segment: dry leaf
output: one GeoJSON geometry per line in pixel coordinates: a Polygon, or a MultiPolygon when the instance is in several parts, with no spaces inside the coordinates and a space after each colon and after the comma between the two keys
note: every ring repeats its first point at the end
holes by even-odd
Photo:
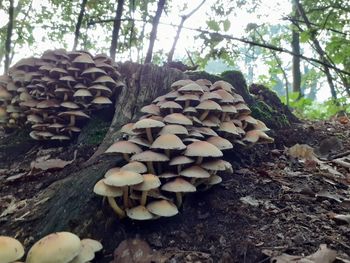
{"type": "Polygon", "coordinates": [[[34,170],[40,170],[44,171],[53,170],[62,169],[66,166],[74,162],[76,158],[77,151],[75,151],[74,154],[74,158],[71,160],[70,161],[66,161],[61,159],[50,159],[46,160],[42,158],[36,160],[31,163],[31,169],[34,170]]]}
{"type": "Polygon", "coordinates": [[[152,250],[148,244],[148,243],[142,240],[138,239],[128,239],[121,242],[114,252],[114,259],[113,263],[128,263],[132,262],[143,263],[151,263],[153,259],[152,258],[152,250]]]}
{"type": "Polygon", "coordinates": [[[314,153],[313,148],[308,145],[304,144],[295,144],[294,146],[290,147],[287,151],[288,155],[294,158],[305,160],[317,160],[314,153]]]}

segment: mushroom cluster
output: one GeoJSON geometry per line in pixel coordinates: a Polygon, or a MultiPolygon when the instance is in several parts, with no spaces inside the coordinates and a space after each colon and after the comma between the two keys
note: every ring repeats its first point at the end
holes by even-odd
{"type": "Polygon", "coordinates": [[[223,152],[233,148],[236,143],[244,145],[250,144],[274,142],[265,132],[269,130],[264,123],[250,116],[251,111],[242,98],[228,82],[218,81],[213,84],[204,78],[196,81],[188,80],[179,80],[172,84],[173,91],[155,99],[152,104],[143,107],[141,111],[144,115],[135,123],[129,123],[123,126],[121,130],[126,140],[117,141],[107,149],[106,154],[121,154],[127,164],[121,167],[115,167],[107,171],[104,178],[95,184],[94,193],[106,197],[110,206],[120,218],[127,217],[137,220],[145,220],[176,215],[181,204],[183,195],[201,189],[206,189],[223,181],[217,172],[232,171],[231,164],[223,159],[223,152]]]}
{"type": "Polygon", "coordinates": [[[32,130],[30,136],[37,140],[68,140],[81,131],[81,123],[90,118],[91,111],[113,104],[110,98],[113,92],[117,92],[123,86],[116,64],[112,62],[110,58],[104,55],[93,56],[87,52],[79,51],[68,52],[61,49],[45,51],[39,59],[33,57],[20,60],[9,71],[9,75],[0,77],[0,125],[8,127],[22,126],[25,122],[31,125],[32,130]]]}
{"type": "MultiPolygon", "coordinates": [[[[41,239],[34,244],[29,251],[26,258],[26,263],[47,263],[51,262],[70,263],[84,263],[89,262],[95,258],[95,253],[99,251],[103,248],[100,242],[92,239],[81,239],[73,233],[67,232],[56,232],[58,233],[53,233],[46,236],[41,239]]],[[[19,260],[23,257],[24,253],[23,245],[17,240],[11,237],[4,236],[0,236],[0,263],[22,263],[19,260]]]]}

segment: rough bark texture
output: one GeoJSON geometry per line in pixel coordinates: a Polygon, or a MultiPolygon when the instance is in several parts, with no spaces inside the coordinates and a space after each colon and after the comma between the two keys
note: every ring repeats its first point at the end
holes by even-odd
{"type": "Polygon", "coordinates": [[[80,12],[79,13],[77,22],[74,35],[75,35],[74,39],[73,50],[77,50],[76,49],[78,45],[78,42],[80,34],[80,30],[84,15],[85,11],[85,7],[87,2],[87,0],[82,0],[80,8],[80,12]]]}
{"type": "Polygon", "coordinates": [[[152,30],[150,34],[150,40],[148,49],[147,54],[145,59],[145,63],[149,63],[152,61],[153,49],[154,45],[157,35],[157,30],[159,23],[160,18],[164,8],[166,0],[159,0],[157,10],[152,22],[152,30]]]}
{"type": "Polygon", "coordinates": [[[113,30],[112,34],[112,38],[110,50],[110,56],[114,61],[116,55],[117,45],[119,34],[121,23],[121,18],[123,10],[124,2],[124,0],[118,0],[118,3],[116,11],[116,15],[114,19],[113,30]]]}
{"type": "Polygon", "coordinates": [[[5,74],[8,70],[10,65],[10,60],[11,44],[11,40],[13,28],[14,12],[14,0],[10,0],[9,15],[9,21],[7,29],[7,33],[5,45],[5,55],[4,72],[5,74]]]}
{"type": "MultiPolygon", "coordinates": [[[[256,109],[270,117],[274,113],[280,119],[282,114],[260,106],[259,102],[249,94],[244,78],[240,72],[233,71],[227,72],[220,76],[211,75],[204,72],[190,72],[186,74],[178,70],[165,67],[160,67],[150,64],[143,65],[127,62],[120,65],[120,71],[125,78],[126,86],[116,98],[114,116],[109,129],[103,141],[93,156],[82,167],[72,167],[73,171],[70,175],[66,169],[61,173],[69,176],[52,184],[31,201],[31,212],[25,221],[6,222],[0,226],[8,232],[16,232],[25,228],[26,235],[30,235],[35,239],[52,232],[66,230],[72,231],[83,236],[87,235],[87,230],[94,222],[103,221],[106,229],[110,229],[103,214],[97,212],[101,211],[100,198],[93,193],[93,186],[101,178],[107,170],[121,162],[121,158],[104,156],[99,158],[106,148],[115,140],[121,136],[118,131],[122,125],[139,117],[139,111],[142,106],[149,103],[155,98],[169,91],[171,83],[179,79],[189,78],[194,79],[207,78],[213,81],[220,79],[224,79],[230,82],[243,97],[250,106],[254,113],[256,109]]],[[[123,224],[118,224],[118,231],[123,228],[123,224]]],[[[286,121],[285,125],[288,125],[288,118],[285,117],[286,121]]],[[[274,118],[273,122],[277,122],[274,118]]]]}

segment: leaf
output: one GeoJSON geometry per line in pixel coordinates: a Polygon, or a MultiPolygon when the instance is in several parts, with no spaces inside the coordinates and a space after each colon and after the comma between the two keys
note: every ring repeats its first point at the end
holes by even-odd
{"type": "Polygon", "coordinates": [[[223,21],[223,23],[224,31],[227,32],[230,28],[231,24],[229,20],[227,19],[223,21]]]}
{"type": "Polygon", "coordinates": [[[151,263],[152,261],[152,251],[150,247],[147,242],[144,241],[139,239],[128,239],[121,242],[114,252],[114,259],[113,263],[127,263],[131,262],[146,263],[151,263]]]}
{"type": "Polygon", "coordinates": [[[304,43],[308,41],[310,39],[310,35],[309,34],[307,31],[304,31],[300,33],[300,42],[304,43]]]}
{"type": "Polygon", "coordinates": [[[289,148],[287,152],[289,156],[300,159],[309,160],[313,160],[317,159],[315,156],[313,149],[313,148],[308,145],[304,144],[295,144],[295,145],[289,148]]]}
{"type": "Polygon", "coordinates": [[[209,29],[216,31],[219,31],[220,30],[220,26],[219,26],[218,22],[217,22],[213,20],[208,20],[210,21],[206,21],[207,25],[208,25],[209,29]]]}
{"type": "Polygon", "coordinates": [[[60,159],[50,159],[46,160],[42,158],[34,161],[30,164],[32,172],[34,170],[40,170],[44,171],[53,170],[62,169],[66,166],[74,162],[76,158],[77,151],[74,152],[74,157],[72,160],[68,161],[67,161],[60,159]]]}

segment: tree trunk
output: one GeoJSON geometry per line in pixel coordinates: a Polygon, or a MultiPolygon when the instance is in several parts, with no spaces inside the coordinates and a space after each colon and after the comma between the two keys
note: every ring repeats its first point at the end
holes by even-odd
{"type": "Polygon", "coordinates": [[[9,21],[7,29],[7,33],[5,45],[5,58],[4,69],[4,73],[7,73],[10,65],[10,60],[11,44],[11,40],[13,28],[14,18],[14,0],[9,0],[10,4],[9,11],[9,21]]]}
{"type": "Polygon", "coordinates": [[[331,64],[327,56],[316,37],[316,31],[312,26],[302,6],[299,1],[300,0],[294,0],[295,3],[298,11],[305,23],[311,35],[311,39],[315,47],[316,52],[317,52],[320,57],[320,59],[323,63],[323,70],[326,75],[327,81],[329,85],[330,91],[333,99],[337,99],[337,94],[331,74],[329,67],[331,64]]]}
{"type": "Polygon", "coordinates": [[[116,13],[113,26],[112,39],[110,49],[110,57],[111,57],[113,61],[115,61],[117,46],[120,28],[121,26],[121,18],[123,10],[124,0],[118,0],[118,4],[117,6],[116,13]]]}
{"type": "Polygon", "coordinates": [[[79,13],[77,22],[74,35],[75,35],[74,39],[73,50],[74,51],[76,50],[78,43],[80,32],[80,30],[81,26],[85,11],[85,7],[87,3],[87,0],[82,0],[80,8],[80,12],[79,13]]]}
{"type": "Polygon", "coordinates": [[[166,0],[159,0],[157,10],[152,22],[152,30],[150,36],[150,40],[148,49],[146,57],[144,63],[151,63],[152,59],[154,45],[157,35],[157,30],[159,23],[160,18],[162,14],[165,4],[166,0]]]}
{"type": "MultiPolygon", "coordinates": [[[[299,99],[303,96],[301,88],[301,81],[300,60],[300,56],[299,58],[300,52],[300,39],[299,32],[293,26],[292,33],[292,52],[298,55],[293,55],[292,64],[292,69],[293,81],[292,88],[293,92],[297,92],[299,95],[298,94],[298,99],[299,99]]],[[[294,14],[293,19],[298,20],[299,18],[299,14],[295,5],[295,2],[293,2],[293,12],[294,14]]]]}

